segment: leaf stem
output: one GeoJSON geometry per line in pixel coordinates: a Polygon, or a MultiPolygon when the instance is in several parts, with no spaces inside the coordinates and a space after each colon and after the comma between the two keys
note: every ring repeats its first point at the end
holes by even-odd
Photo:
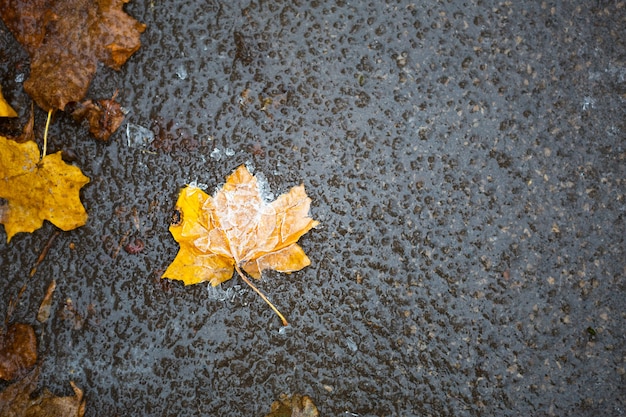
{"type": "Polygon", "coordinates": [[[48,113],[48,116],[45,128],[43,144],[42,160],[46,155],[47,151],[47,139],[50,121],[51,119],[51,115],[54,109],[50,109],[48,113]]]}
{"type": "Polygon", "coordinates": [[[284,326],[288,326],[289,324],[285,318],[280,312],[268,299],[258,288],[254,286],[250,280],[245,276],[237,264],[235,264],[235,268],[240,277],[244,280],[244,282],[248,285],[265,301],[280,318],[284,326]]]}

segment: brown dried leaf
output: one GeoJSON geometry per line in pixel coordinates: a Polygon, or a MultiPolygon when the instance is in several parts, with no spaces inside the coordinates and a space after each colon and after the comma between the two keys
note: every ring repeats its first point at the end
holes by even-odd
{"type": "Polygon", "coordinates": [[[60,416],[67,417],[82,417],[85,413],[86,402],[83,398],[83,391],[75,385],[73,381],[69,381],[74,392],[74,396],[60,397],[55,396],[46,389],[36,400],[31,401],[24,415],[28,417],[56,417],[60,416]]]}
{"type": "Polygon", "coordinates": [[[64,109],[67,103],[82,100],[97,69],[98,60],[111,68],[118,69],[140,46],[140,35],[146,27],[127,14],[121,9],[128,0],[0,0],[1,17],[6,25],[31,56],[31,66],[30,77],[24,84],[24,88],[40,107],[47,111],[53,109],[64,109]]]}
{"type": "Polygon", "coordinates": [[[115,96],[110,99],[94,101],[88,100],[82,103],[78,103],[71,113],[74,119],[78,121],[87,120],[89,124],[91,133],[98,139],[104,141],[108,141],[109,137],[117,130],[124,120],[124,113],[120,104],[114,100],[115,96]]]}
{"type": "Polygon", "coordinates": [[[84,416],[86,404],[83,398],[83,393],[71,380],[70,383],[74,392],[74,396],[62,397],[57,397],[46,390],[36,398],[31,399],[31,394],[37,389],[37,382],[39,375],[39,369],[37,368],[24,378],[7,387],[4,391],[0,393],[0,415],[4,417],[80,417],[84,416]]]}
{"type": "Polygon", "coordinates": [[[0,333],[0,379],[7,380],[11,380],[17,377],[35,364],[37,359],[36,345],[36,337],[33,329],[30,325],[19,323],[9,325],[5,332],[0,333]]]}
{"type": "Polygon", "coordinates": [[[23,378],[17,381],[6,388],[0,394],[0,415],[4,417],[24,417],[26,409],[30,400],[30,393],[37,388],[37,381],[39,373],[39,368],[37,368],[23,378]]]}

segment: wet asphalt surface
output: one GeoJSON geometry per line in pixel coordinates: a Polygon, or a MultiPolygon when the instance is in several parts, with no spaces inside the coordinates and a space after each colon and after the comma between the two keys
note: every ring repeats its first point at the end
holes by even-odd
{"type": "MultiPolygon", "coordinates": [[[[70,379],[86,392],[88,416],[263,416],[280,393],[308,394],[324,416],[618,416],[626,414],[625,349],[626,7],[624,1],[528,2],[465,1],[381,2],[131,2],[125,10],[147,26],[140,49],[119,72],[101,67],[88,95],[93,98],[116,97],[128,111],[126,122],[108,144],[98,143],[68,117],[59,114],[51,128],[51,151],[72,150],[75,162],[91,180],[81,195],[90,217],[87,226],[59,235],[24,293],[12,320],[34,324],[40,342],[41,384],[58,394],[71,394],[70,379]],[[300,240],[313,265],[290,275],[268,272],[258,285],[292,322],[287,330],[261,299],[236,277],[216,289],[158,279],[179,248],[167,230],[180,187],[195,180],[212,192],[243,162],[263,176],[275,197],[302,182],[313,201],[310,215],[322,223],[300,240]],[[57,282],[51,319],[43,325],[34,320],[47,285],[53,277],[57,282]],[[122,247],[139,240],[146,245],[139,253],[129,253],[122,247]]],[[[48,224],[33,234],[18,234],[8,246],[0,231],[0,314],[4,315],[55,228],[48,224]]],[[[28,71],[28,58],[0,23],[1,82],[6,96],[25,121],[30,105],[20,86],[28,71]]],[[[44,114],[36,113],[37,132],[43,131],[44,114]]]]}

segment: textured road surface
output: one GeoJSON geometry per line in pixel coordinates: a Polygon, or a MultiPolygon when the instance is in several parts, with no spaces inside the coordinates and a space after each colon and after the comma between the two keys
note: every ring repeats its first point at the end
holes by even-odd
{"type": "MultiPolygon", "coordinates": [[[[75,162],[92,179],[81,195],[90,217],[87,226],[58,236],[11,319],[34,324],[40,341],[41,384],[58,394],[71,394],[70,379],[86,392],[88,416],[263,416],[281,392],[310,394],[323,416],[625,416],[626,134],[626,5],[624,1],[372,1],[224,2],[183,0],[171,2],[132,1],[125,10],[147,26],[142,47],[119,72],[100,67],[89,97],[106,98],[118,90],[118,99],[129,112],[125,123],[108,145],[97,142],[63,114],[52,125],[50,150],[73,150],[75,162]],[[300,240],[313,265],[291,275],[268,272],[259,286],[290,319],[291,327],[280,333],[280,320],[238,277],[213,290],[203,285],[188,287],[158,279],[179,248],[167,230],[179,189],[193,180],[205,184],[211,193],[243,162],[262,175],[275,196],[302,182],[313,201],[311,215],[322,224],[300,240]],[[50,279],[57,279],[52,318],[42,326],[34,317],[50,279]],[[134,255],[120,247],[139,238],[146,246],[134,255]]],[[[0,233],[0,312],[3,316],[54,229],[50,224],[35,233],[17,235],[8,246],[0,233]]],[[[5,94],[25,121],[31,106],[20,85],[28,71],[28,58],[0,23],[0,78],[5,94]]],[[[45,122],[39,110],[36,121],[39,132],[45,122]]]]}

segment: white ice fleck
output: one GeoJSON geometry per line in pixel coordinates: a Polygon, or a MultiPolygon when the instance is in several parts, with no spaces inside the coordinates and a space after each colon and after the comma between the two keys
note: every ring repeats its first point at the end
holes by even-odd
{"type": "Polygon", "coordinates": [[[223,301],[227,299],[227,291],[223,290],[220,286],[214,286],[210,284],[207,285],[208,297],[209,299],[215,301],[223,301]]]}
{"type": "Polygon", "coordinates": [[[353,352],[356,352],[358,349],[357,345],[354,340],[350,337],[347,337],[346,340],[347,345],[349,349],[353,352]]]}
{"type": "Polygon", "coordinates": [[[244,163],[249,172],[254,175],[255,169],[254,162],[253,164],[252,160],[246,160],[245,163],[244,163]]]}
{"type": "Polygon", "coordinates": [[[241,297],[245,291],[240,285],[235,285],[231,287],[225,289],[220,285],[214,287],[210,284],[207,285],[208,297],[209,299],[214,301],[231,302],[231,303],[235,301],[236,297],[241,297]]]}
{"type": "Polygon", "coordinates": [[[204,183],[198,182],[197,180],[193,180],[188,184],[190,187],[194,187],[204,190],[208,189],[208,185],[204,183]]]}
{"type": "Polygon", "coordinates": [[[582,108],[583,111],[587,111],[593,108],[596,102],[593,98],[589,96],[585,96],[583,99],[582,108]]]}
{"type": "Polygon", "coordinates": [[[212,159],[220,160],[225,157],[227,157],[234,156],[236,152],[231,148],[226,148],[222,150],[216,147],[217,148],[214,148],[210,155],[212,159]]]}
{"type": "Polygon", "coordinates": [[[185,64],[179,64],[176,71],[176,75],[182,80],[184,80],[188,77],[188,73],[184,65],[185,64]]]}
{"type": "Polygon", "coordinates": [[[136,124],[128,123],[126,127],[126,131],[127,141],[128,146],[134,148],[145,147],[151,144],[154,139],[154,133],[147,128],[136,124]]]}
{"type": "Polygon", "coordinates": [[[279,329],[279,334],[287,334],[287,333],[291,328],[292,327],[288,324],[289,325],[283,326],[279,329]]]}
{"type": "Polygon", "coordinates": [[[25,79],[25,75],[24,73],[20,73],[16,75],[15,80],[16,83],[22,83],[25,79]]]}
{"type": "Polygon", "coordinates": [[[211,152],[210,157],[219,161],[222,157],[221,150],[217,148],[213,148],[215,149],[211,152]]]}
{"type": "Polygon", "coordinates": [[[275,197],[271,190],[267,179],[263,173],[260,172],[255,175],[259,189],[260,194],[263,201],[268,202],[274,201],[275,197]]]}

